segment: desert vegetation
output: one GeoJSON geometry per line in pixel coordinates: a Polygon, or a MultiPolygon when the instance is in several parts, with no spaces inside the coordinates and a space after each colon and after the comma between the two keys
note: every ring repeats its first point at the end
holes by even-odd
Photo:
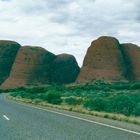
{"type": "Polygon", "coordinates": [[[35,100],[39,100],[39,102],[47,102],[51,104],[61,105],[65,105],[73,107],[77,107],[79,106],[87,110],[102,112],[106,112],[113,113],[123,114],[127,116],[140,116],[140,82],[120,83],[119,82],[115,83],[105,83],[102,81],[98,81],[94,83],[89,83],[77,86],[67,86],[55,85],[39,87],[21,87],[14,89],[5,90],[5,92],[7,92],[12,91],[11,96],[18,98],[22,98],[35,100]]]}

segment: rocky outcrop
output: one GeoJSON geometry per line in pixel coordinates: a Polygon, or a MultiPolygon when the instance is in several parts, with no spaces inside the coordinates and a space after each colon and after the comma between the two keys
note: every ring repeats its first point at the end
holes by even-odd
{"type": "Polygon", "coordinates": [[[53,61],[51,69],[51,82],[53,83],[62,84],[66,84],[70,83],[75,82],[76,79],[79,73],[80,69],[74,56],[67,54],[59,54],[61,55],[57,55],[56,59],[53,61]]]}
{"type": "Polygon", "coordinates": [[[119,41],[116,39],[112,37],[103,36],[92,42],[90,46],[84,59],[83,65],[81,69],[80,73],[77,79],[78,84],[79,83],[84,82],[90,82],[98,80],[111,81],[124,81],[125,79],[124,75],[125,69],[124,71],[125,65],[124,67],[124,62],[122,54],[120,47],[119,41]]]}
{"type": "Polygon", "coordinates": [[[122,50],[124,58],[126,65],[125,64],[126,68],[126,76],[129,81],[133,81],[133,80],[137,81],[138,80],[139,82],[140,78],[140,47],[137,46],[137,45],[129,43],[130,44],[122,44],[122,50]]]}
{"type": "Polygon", "coordinates": [[[31,85],[50,84],[65,84],[74,82],[77,77],[78,74],[80,69],[78,65],[74,56],[67,54],[54,55],[53,53],[49,52],[44,49],[40,47],[24,46],[25,47],[21,47],[17,55],[14,63],[9,77],[2,85],[2,87],[15,87],[27,85],[31,85]]]}
{"type": "Polygon", "coordinates": [[[67,54],[54,55],[54,54],[40,47],[24,46],[22,47],[17,43],[13,41],[6,41],[0,40],[0,81],[1,87],[13,87],[29,85],[55,84],[67,84],[75,82],[79,84],[87,82],[93,82],[97,80],[103,80],[107,82],[130,81],[140,81],[140,49],[137,45],[131,44],[120,44],[118,40],[112,37],[104,36],[92,42],[90,47],[88,48],[86,56],[85,56],[82,68],[80,69],[74,56],[67,54]]]}
{"type": "Polygon", "coordinates": [[[50,52],[40,47],[24,46],[23,48],[22,46],[17,55],[11,71],[9,78],[4,82],[2,86],[5,87],[13,87],[26,85],[41,84],[46,84],[49,82],[50,66],[52,62],[55,58],[56,56],[50,52]]]}
{"type": "Polygon", "coordinates": [[[1,84],[7,79],[9,75],[13,64],[18,50],[21,46],[17,42],[5,40],[0,40],[0,84],[1,84]]]}

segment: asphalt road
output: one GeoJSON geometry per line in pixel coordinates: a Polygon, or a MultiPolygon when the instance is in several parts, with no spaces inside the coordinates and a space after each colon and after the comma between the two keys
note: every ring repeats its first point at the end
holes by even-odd
{"type": "Polygon", "coordinates": [[[10,100],[6,99],[4,94],[0,94],[0,140],[140,140],[140,126],[131,124],[124,123],[96,117],[93,117],[76,113],[66,111],[62,111],[54,109],[42,109],[37,107],[33,107],[29,105],[20,104],[10,100]]]}

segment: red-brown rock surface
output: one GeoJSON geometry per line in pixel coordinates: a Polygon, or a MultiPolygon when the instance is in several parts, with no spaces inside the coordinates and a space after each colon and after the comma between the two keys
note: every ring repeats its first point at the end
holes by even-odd
{"type": "Polygon", "coordinates": [[[140,49],[137,45],[131,44],[119,44],[118,40],[112,37],[103,36],[92,42],[90,46],[84,59],[83,65],[80,71],[79,67],[74,56],[67,54],[54,55],[54,54],[40,47],[36,47],[28,46],[21,47],[18,43],[11,41],[0,41],[0,83],[2,87],[14,87],[28,85],[53,83],[58,84],[67,84],[75,82],[75,78],[78,85],[84,82],[92,82],[98,80],[102,80],[111,82],[112,81],[127,81],[140,80],[140,49]]]}
{"type": "Polygon", "coordinates": [[[14,87],[27,85],[44,84],[50,83],[65,84],[74,82],[77,77],[78,74],[80,69],[78,65],[74,56],[66,54],[61,54],[57,56],[51,53],[40,47],[39,47],[23,46],[25,47],[21,47],[17,55],[14,63],[9,77],[2,85],[2,87],[14,87]]]}
{"type": "Polygon", "coordinates": [[[23,46],[25,47],[21,47],[17,55],[11,71],[9,78],[4,82],[2,86],[5,87],[13,87],[25,85],[41,84],[48,83],[49,81],[49,76],[50,66],[52,62],[55,58],[55,55],[51,53],[40,47],[23,46]]]}
{"type": "Polygon", "coordinates": [[[0,40],[0,84],[2,84],[8,77],[10,73],[12,65],[13,65],[18,49],[21,47],[20,44],[17,43],[17,42],[5,40],[0,40]]]}
{"type": "Polygon", "coordinates": [[[130,44],[122,44],[122,49],[126,65],[126,68],[127,72],[126,70],[127,74],[126,72],[127,79],[131,81],[132,80],[140,80],[140,47],[137,46],[137,45],[129,43],[130,44]]]}
{"type": "Polygon", "coordinates": [[[53,61],[51,69],[52,70],[51,73],[51,82],[54,83],[61,84],[65,84],[75,82],[76,79],[79,73],[80,69],[74,56],[67,54],[59,54],[61,55],[57,55],[56,59],[53,61]]]}
{"type": "Polygon", "coordinates": [[[124,75],[124,62],[122,54],[120,49],[120,45],[117,39],[116,39],[112,37],[103,36],[92,42],[90,46],[84,59],[83,65],[81,69],[80,73],[77,79],[78,84],[79,83],[84,82],[91,82],[96,80],[115,81],[125,80],[124,75]]]}

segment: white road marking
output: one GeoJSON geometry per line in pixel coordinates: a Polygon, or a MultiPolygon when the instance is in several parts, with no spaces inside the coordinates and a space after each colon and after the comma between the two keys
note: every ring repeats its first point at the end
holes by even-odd
{"type": "Polygon", "coordinates": [[[5,115],[3,115],[4,118],[9,121],[10,119],[5,115]]]}
{"type": "Polygon", "coordinates": [[[99,122],[87,119],[80,117],[79,117],[72,115],[67,114],[55,111],[43,108],[32,106],[34,105],[30,105],[22,104],[18,102],[15,102],[21,105],[23,105],[27,107],[27,106],[30,107],[45,111],[57,114],[65,116],[76,119],[88,122],[96,124],[107,127],[115,129],[129,133],[136,134],[136,135],[140,135],[140,132],[135,132],[137,131],[130,130],[123,128],[111,125],[99,122]]]}

